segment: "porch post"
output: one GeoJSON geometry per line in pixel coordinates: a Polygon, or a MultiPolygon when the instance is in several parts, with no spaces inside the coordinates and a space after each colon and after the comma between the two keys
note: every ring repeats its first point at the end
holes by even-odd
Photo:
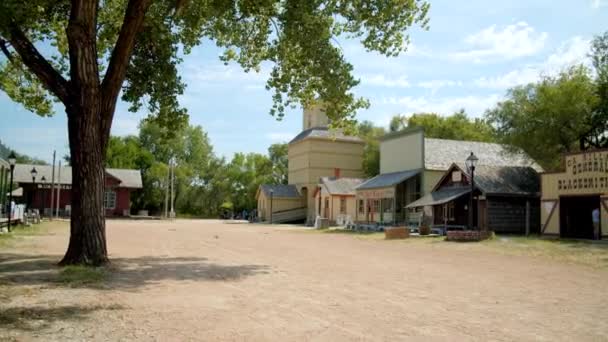
{"type": "Polygon", "coordinates": [[[526,236],[529,236],[530,232],[530,202],[528,199],[526,202],[526,213],[525,218],[526,216],[525,228],[525,232],[526,236]]]}

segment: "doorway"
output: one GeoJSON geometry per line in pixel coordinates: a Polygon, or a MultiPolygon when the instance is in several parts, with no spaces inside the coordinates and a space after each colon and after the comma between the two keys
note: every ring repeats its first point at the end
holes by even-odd
{"type": "Polygon", "coordinates": [[[572,196],[570,197],[560,197],[559,207],[560,213],[560,237],[565,238],[588,239],[594,239],[594,229],[592,217],[592,213],[594,209],[599,209],[601,204],[599,196],[572,196]]]}

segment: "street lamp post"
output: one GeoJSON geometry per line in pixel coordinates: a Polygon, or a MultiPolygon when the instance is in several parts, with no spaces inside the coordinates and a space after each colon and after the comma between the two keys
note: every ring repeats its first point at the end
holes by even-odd
{"type": "Polygon", "coordinates": [[[36,192],[36,177],[38,173],[35,167],[34,166],[30,172],[32,177],[32,179],[33,187],[31,201],[31,206],[33,209],[34,205],[36,192]]]}
{"type": "Polygon", "coordinates": [[[270,193],[270,224],[274,223],[273,222],[273,196],[274,192],[271,188],[270,193]]]}
{"type": "Polygon", "coordinates": [[[473,217],[474,213],[473,206],[474,184],[474,175],[475,167],[478,159],[472,151],[470,155],[466,160],[466,165],[469,171],[470,177],[471,191],[470,195],[469,208],[468,227],[471,231],[473,228],[473,217]]]}
{"type": "Polygon", "coordinates": [[[40,216],[42,217],[44,213],[45,202],[46,198],[46,192],[45,190],[46,180],[45,176],[42,176],[40,180],[42,186],[41,207],[41,212],[40,216]]]}
{"type": "Polygon", "coordinates": [[[8,160],[10,168],[10,173],[9,194],[9,200],[8,221],[7,228],[9,233],[11,230],[11,220],[13,212],[13,206],[12,189],[14,178],[14,170],[16,162],[16,157],[14,152],[11,152],[9,156],[8,155],[8,160]]]}

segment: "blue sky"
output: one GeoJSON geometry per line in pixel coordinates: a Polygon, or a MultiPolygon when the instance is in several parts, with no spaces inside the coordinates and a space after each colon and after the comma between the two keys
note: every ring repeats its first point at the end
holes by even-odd
{"type": "MultiPolygon", "coordinates": [[[[463,107],[472,116],[480,116],[502,98],[509,87],[537,80],[540,74],[553,74],[573,63],[588,62],[589,39],[608,29],[608,0],[498,1],[467,1],[431,0],[430,29],[426,31],[415,29],[411,31],[412,45],[407,53],[396,58],[388,58],[364,51],[357,41],[339,41],[361,84],[355,90],[358,95],[370,99],[371,108],[358,113],[358,119],[372,121],[379,125],[387,125],[391,116],[429,110],[446,116],[463,107]]],[[[211,42],[205,42],[185,58],[180,71],[188,86],[180,101],[189,110],[191,123],[202,126],[208,133],[217,154],[230,158],[236,152],[265,152],[271,143],[287,141],[301,130],[301,109],[292,111],[280,122],[268,114],[272,95],[264,89],[267,68],[259,74],[245,73],[236,65],[225,66],[217,59],[220,52],[211,42]]],[[[67,153],[67,126],[63,107],[58,107],[55,117],[41,118],[27,111],[0,91],[0,140],[20,152],[49,161],[55,148],[60,156],[67,153]]],[[[136,134],[139,120],[145,115],[129,113],[125,104],[119,104],[112,131],[114,135],[136,134]]]]}

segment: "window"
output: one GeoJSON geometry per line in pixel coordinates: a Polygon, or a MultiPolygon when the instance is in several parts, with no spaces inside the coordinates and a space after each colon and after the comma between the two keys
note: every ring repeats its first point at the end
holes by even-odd
{"type": "Polygon", "coordinates": [[[340,214],[346,214],[346,198],[342,197],[340,197],[340,214]]]}
{"type": "Polygon", "coordinates": [[[385,198],[383,199],[382,200],[382,208],[385,213],[392,213],[393,209],[393,198],[385,198]]]}
{"type": "Polygon", "coordinates": [[[371,211],[375,213],[378,213],[380,211],[379,206],[379,200],[377,199],[373,199],[375,200],[371,200],[371,211]]]}
{"type": "Polygon", "coordinates": [[[364,213],[364,201],[363,199],[359,199],[358,204],[358,209],[359,213],[364,213]]]}
{"type": "Polygon", "coordinates": [[[443,210],[443,216],[444,220],[450,221],[454,221],[454,204],[453,202],[449,202],[451,203],[444,204],[442,208],[443,210]]]}
{"type": "Polygon", "coordinates": [[[116,192],[112,191],[106,191],[104,195],[104,208],[107,209],[115,209],[116,205],[116,192]]]}

